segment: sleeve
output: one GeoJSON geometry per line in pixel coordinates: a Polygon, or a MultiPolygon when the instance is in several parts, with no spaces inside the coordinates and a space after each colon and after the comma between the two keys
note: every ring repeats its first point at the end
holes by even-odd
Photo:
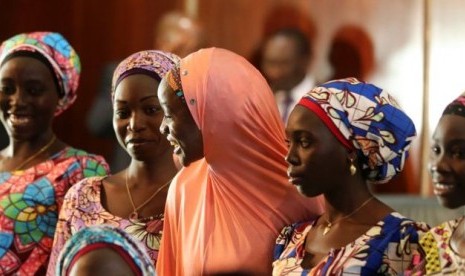
{"type": "Polygon", "coordinates": [[[81,182],[69,189],[65,196],[61,210],[59,214],[58,220],[55,232],[54,237],[53,245],[50,257],[48,266],[47,275],[54,276],[55,274],[56,263],[59,256],[61,250],[64,246],[66,242],[72,235],[72,230],[71,226],[76,208],[79,204],[79,197],[78,193],[81,182]]]}
{"type": "Polygon", "coordinates": [[[80,161],[81,162],[82,174],[82,178],[86,178],[96,176],[105,176],[109,174],[110,172],[109,166],[106,161],[102,156],[96,155],[86,155],[88,156],[84,156],[80,161]]]}
{"type": "Polygon", "coordinates": [[[430,227],[426,223],[413,221],[405,219],[401,225],[399,231],[399,240],[393,241],[388,245],[387,254],[384,254],[383,263],[384,269],[381,269],[389,275],[413,275],[413,266],[418,266],[420,261],[417,253],[419,252],[421,238],[426,234],[430,227]],[[397,252],[396,257],[388,252],[394,250],[397,252]]]}
{"type": "Polygon", "coordinates": [[[411,273],[405,275],[430,275],[438,273],[439,275],[441,272],[441,265],[440,258],[441,254],[439,249],[440,245],[432,233],[435,228],[434,228],[421,237],[419,244],[419,248],[414,251],[413,261],[412,259],[411,267],[408,272],[411,273]]]}
{"type": "Polygon", "coordinates": [[[273,254],[273,260],[275,261],[279,259],[280,259],[281,255],[285,249],[288,245],[292,237],[294,230],[294,225],[290,225],[283,228],[280,233],[276,240],[276,241],[273,254]]]}

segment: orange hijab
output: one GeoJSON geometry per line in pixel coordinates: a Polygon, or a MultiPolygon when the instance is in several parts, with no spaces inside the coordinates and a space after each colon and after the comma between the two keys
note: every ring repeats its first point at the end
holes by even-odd
{"type": "Polygon", "coordinates": [[[286,175],[287,166],[284,157],[287,152],[283,128],[272,92],[261,74],[243,58],[227,50],[216,48],[210,48],[195,52],[182,60],[180,66],[181,81],[186,103],[203,136],[205,157],[185,167],[176,175],[169,189],[166,207],[162,243],[157,262],[157,272],[161,275],[201,275],[242,272],[250,274],[271,275],[273,248],[280,229],[287,224],[306,219],[321,213],[322,207],[318,200],[302,197],[288,181],[286,175]]]}

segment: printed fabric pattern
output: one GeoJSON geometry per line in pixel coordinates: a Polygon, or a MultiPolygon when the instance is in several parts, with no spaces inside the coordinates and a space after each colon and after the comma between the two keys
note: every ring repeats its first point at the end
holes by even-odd
{"type": "Polygon", "coordinates": [[[153,263],[156,264],[160,245],[163,226],[163,213],[152,217],[135,220],[131,220],[113,215],[103,208],[101,201],[102,182],[105,177],[93,177],[85,179],[72,187],[67,194],[64,201],[57,226],[53,248],[49,266],[48,275],[55,275],[54,269],[59,255],[67,240],[78,231],[89,226],[107,224],[122,229],[141,243],[144,247],[153,263]]]}
{"type": "Polygon", "coordinates": [[[298,223],[285,227],[277,239],[274,253],[273,276],[284,275],[396,275],[401,275],[410,266],[412,258],[412,251],[417,249],[419,240],[422,234],[428,230],[428,226],[423,223],[414,222],[394,212],[387,216],[364,234],[351,243],[342,248],[334,249],[315,267],[308,269],[301,268],[301,264],[305,256],[305,240],[308,232],[315,225],[317,220],[298,223]]]}
{"type": "Polygon", "coordinates": [[[92,155],[78,149],[68,147],[53,156],[48,160],[26,170],[0,173],[0,275],[7,275],[15,273],[22,275],[45,274],[51,249],[59,212],[66,192],[73,184],[86,177],[98,175],[106,175],[109,171],[108,166],[101,156],[92,155]]]}

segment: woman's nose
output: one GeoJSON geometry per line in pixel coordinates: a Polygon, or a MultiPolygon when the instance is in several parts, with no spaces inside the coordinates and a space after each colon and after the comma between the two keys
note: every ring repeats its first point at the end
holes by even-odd
{"type": "Polygon", "coordinates": [[[169,130],[165,120],[165,119],[164,117],[159,128],[160,133],[166,136],[169,132],[169,130]]]}
{"type": "Polygon", "coordinates": [[[288,148],[288,152],[285,157],[285,161],[289,164],[293,165],[297,165],[298,164],[298,160],[297,156],[294,151],[293,147],[292,146],[288,148]]]}
{"type": "Polygon", "coordinates": [[[133,114],[130,119],[128,124],[127,129],[133,132],[137,132],[142,130],[144,128],[144,124],[143,123],[137,114],[133,114]]]}
{"type": "Polygon", "coordinates": [[[431,174],[436,173],[446,172],[450,170],[450,167],[446,157],[445,154],[440,154],[430,158],[430,161],[428,165],[429,169],[429,170],[431,174]]]}

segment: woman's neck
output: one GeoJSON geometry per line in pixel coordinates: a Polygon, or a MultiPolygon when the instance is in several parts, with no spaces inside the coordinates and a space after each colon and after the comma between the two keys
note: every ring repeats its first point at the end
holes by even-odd
{"type": "Polygon", "coordinates": [[[373,197],[372,193],[369,190],[364,180],[360,181],[354,180],[344,184],[342,190],[340,186],[339,188],[329,192],[324,195],[325,201],[325,212],[327,217],[331,220],[336,220],[341,217],[345,216],[349,214],[361,206],[366,201],[373,197]]]}
{"type": "Polygon", "coordinates": [[[170,152],[169,156],[162,156],[155,162],[137,161],[139,160],[132,159],[130,164],[127,169],[128,177],[133,179],[137,179],[139,185],[147,186],[157,184],[163,184],[172,179],[176,175],[177,171],[171,154],[170,152]]]}
{"type": "Polygon", "coordinates": [[[9,139],[10,140],[9,144],[6,148],[2,150],[3,157],[7,158],[11,158],[15,156],[28,156],[32,154],[42,147],[48,144],[56,136],[52,131],[48,131],[48,132],[31,139],[25,140],[16,139],[10,136],[9,139]]]}

